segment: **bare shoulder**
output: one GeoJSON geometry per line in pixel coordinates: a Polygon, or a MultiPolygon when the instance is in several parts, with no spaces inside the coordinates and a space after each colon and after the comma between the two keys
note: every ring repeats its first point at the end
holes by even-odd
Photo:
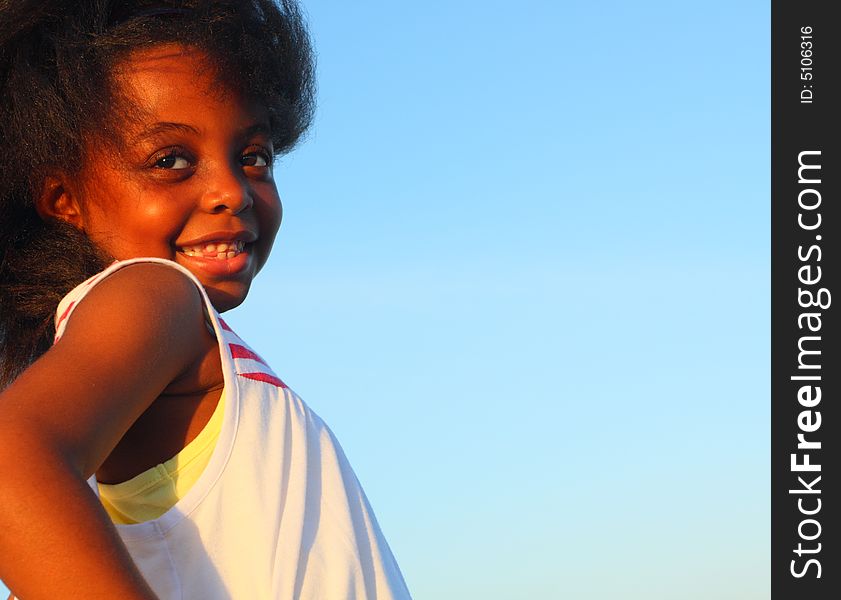
{"type": "Polygon", "coordinates": [[[162,264],[142,263],[122,268],[95,286],[77,306],[68,321],[63,337],[0,395],[0,427],[19,432],[28,428],[32,440],[44,440],[56,447],[87,477],[99,467],[125,433],[168,385],[192,369],[215,343],[205,327],[201,294],[193,282],[181,272],[162,264]]]}
{"type": "Polygon", "coordinates": [[[54,349],[57,354],[69,354],[81,359],[137,364],[145,357],[149,358],[160,357],[165,359],[168,373],[175,367],[186,368],[208,345],[208,336],[204,326],[203,300],[197,287],[186,275],[171,267],[156,263],[137,263],[120,269],[95,286],[79,304],[69,319],[63,336],[54,349]],[[92,351],[98,356],[85,356],[92,351]]]}
{"type": "MultiPolygon", "coordinates": [[[[157,317],[178,316],[183,317],[200,314],[202,310],[202,298],[195,284],[183,273],[171,267],[157,263],[137,263],[121,268],[94,287],[76,309],[73,317],[68,325],[93,318],[99,320],[112,317],[135,321],[157,317]]],[[[154,322],[145,324],[156,326],[154,322]]]]}

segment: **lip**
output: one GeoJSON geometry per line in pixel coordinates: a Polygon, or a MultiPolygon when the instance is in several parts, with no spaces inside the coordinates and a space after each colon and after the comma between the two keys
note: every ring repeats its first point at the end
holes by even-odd
{"type": "Polygon", "coordinates": [[[247,244],[257,240],[257,234],[248,230],[239,230],[235,231],[227,230],[222,230],[211,232],[198,237],[183,241],[175,241],[176,248],[181,248],[200,245],[212,242],[222,242],[241,241],[247,244]]]}

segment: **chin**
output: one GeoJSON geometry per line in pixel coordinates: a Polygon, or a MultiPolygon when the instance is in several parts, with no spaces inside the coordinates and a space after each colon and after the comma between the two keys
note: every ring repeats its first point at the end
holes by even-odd
{"type": "Polygon", "coordinates": [[[244,302],[249,290],[250,286],[245,284],[233,285],[230,284],[226,285],[212,285],[204,284],[205,289],[210,300],[214,308],[220,313],[222,313],[237,307],[244,302]]]}

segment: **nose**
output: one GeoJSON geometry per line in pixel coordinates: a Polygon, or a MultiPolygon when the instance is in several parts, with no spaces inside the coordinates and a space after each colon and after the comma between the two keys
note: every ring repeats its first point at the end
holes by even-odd
{"type": "Polygon", "coordinates": [[[220,168],[213,172],[209,178],[207,186],[202,196],[202,204],[205,210],[214,213],[229,212],[235,215],[252,207],[254,203],[248,181],[241,175],[227,168],[220,168]]]}

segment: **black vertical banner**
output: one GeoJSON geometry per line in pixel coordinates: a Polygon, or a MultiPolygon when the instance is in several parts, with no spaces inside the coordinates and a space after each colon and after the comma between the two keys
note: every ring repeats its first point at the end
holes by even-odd
{"type": "Polygon", "coordinates": [[[838,362],[841,334],[836,303],[841,303],[839,243],[841,236],[841,163],[839,159],[841,108],[838,80],[841,76],[841,23],[830,14],[831,1],[776,0],[772,2],[772,532],[772,597],[776,600],[841,599],[841,533],[839,529],[841,474],[841,366],[838,362]]]}

